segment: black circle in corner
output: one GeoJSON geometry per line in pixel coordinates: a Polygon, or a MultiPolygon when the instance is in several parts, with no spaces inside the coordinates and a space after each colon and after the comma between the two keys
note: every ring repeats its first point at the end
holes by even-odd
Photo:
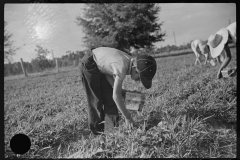
{"type": "Polygon", "coordinates": [[[31,143],[30,139],[27,135],[23,134],[17,134],[13,136],[10,141],[10,147],[13,152],[17,154],[24,154],[29,151],[30,147],[31,147],[31,143]]]}

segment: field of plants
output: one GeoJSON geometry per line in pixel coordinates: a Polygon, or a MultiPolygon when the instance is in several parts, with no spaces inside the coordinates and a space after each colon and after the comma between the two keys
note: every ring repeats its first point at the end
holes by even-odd
{"type": "MultiPolygon", "coordinates": [[[[146,100],[142,113],[131,111],[135,121],[139,122],[139,128],[129,131],[122,125],[116,130],[114,134],[108,134],[95,137],[88,133],[87,114],[87,104],[85,94],[82,87],[79,69],[75,68],[57,73],[53,72],[47,74],[31,75],[27,78],[9,78],[4,80],[4,122],[5,158],[16,158],[17,156],[11,150],[9,146],[9,142],[12,136],[18,133],[24,133],[30,137],[32,145],[30,150],[25,155],[17,155],[21,158],[98,158],[102,157],[121,158],[219,158],[235,158],[237,153],[237,133],[236,129],[237,109],[237,76],[218,80],[216,76],[219,64],[213,67],[209,64],[202,66],[198,65],[194,67],[195,57],[193,53],[189,54],[169,57],[157,58],[157,72],[154,78],[152,88],[146,91],[140,83],[135,83],[128,76],[124,83],[124,87],[130,90],[138,90],[145,94],[146,100]]],[[[229,67],[236,67],[236,48],[231,48],[233,57],[229,67]]],[[[124,122],[121,118],[121,124],[124,122]]]]}

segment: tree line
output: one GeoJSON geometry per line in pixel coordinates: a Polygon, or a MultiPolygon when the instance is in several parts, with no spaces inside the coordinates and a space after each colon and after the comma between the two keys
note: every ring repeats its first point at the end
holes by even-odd
{"type": "Polygon", "coordinates": [[[184,50],[192,48],[191,47],[190,41],[189,43],[178,46],[174,45],[168,45],[157,49],[156,52],[159,53],[172,52],[170,51],[184,50]]]}

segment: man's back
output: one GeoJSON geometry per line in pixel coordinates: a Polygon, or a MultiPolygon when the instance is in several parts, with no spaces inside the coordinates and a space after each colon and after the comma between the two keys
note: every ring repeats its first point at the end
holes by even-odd
{"type": "Polygon", "coordinates": [[[94,59],[95,63],[96,62],[99,69],[101,73],[112,75],[114,74],[114,69],[118,69],[117,70],[115,74],[119,74],[117,75],[121,77],[119,78],[125,78],[126,75],[128,70],[131,59],[131,56],[122,51],[113,48],[105,47],[100,47],[92,50],[94,59]]]}

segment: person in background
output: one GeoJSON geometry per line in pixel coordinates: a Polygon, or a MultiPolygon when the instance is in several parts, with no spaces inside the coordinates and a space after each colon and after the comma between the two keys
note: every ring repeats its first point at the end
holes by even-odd
{"type": "Polygon", "coordinates": [[[122,97],[123,92],[122,87],[123,81],[126,75],[130,75],[132,79],[136,81],[140,81],[146,89],[151,88],[152,84],[152,80],[156,72],[157,67],[155,59],[151,56],[147,55],[140,55],[136,57],[132,57],[124,52],[114,48],[106,47],[98,47],[100,48],[91,49],[91,51],[83,57],[81,70],[83,87],[85,88],[88,104],[88,114],[89,126],[91,131],[95,136],[103,132],[104,132],[104,123],[110,123],[114,127],[118,127],[119,117],[118,110],[122,113],[125,119],[127,126],[131,128],[137,126],[128,110],[127,110],[122,97]]]}
{"type": "Polygon", "coordinates": [[[190,42],[191,43],[191,47],[196,57],[196,59],[195,64],[196,66],[198,61],[201,66],[201,63],[199,59],[201,55],[204,55],[205,56],[205,60],[204,64],[205,66],[208,61],[209,63],[209,49],[207,43],[199,39],[197,39],[190,42]]]}
{"type": "Polygon", "coordinates": [[[231,52],[228,45],[230,44],[228,43],[235,43],[235,45],[237,40],[236,35],[236,22],[235,22],[231,24],[226,28],[223,28],[218,31],[214,34],[210,35],[208,39],[208,44],[212,58],[217,58],[219,62],[220,60],[222,63],[218,71],[217,76],[218,79],[222,78],[222,74],[221,72],[224,68],[228,66],[228,65],[231,60],[231,52]]]}

